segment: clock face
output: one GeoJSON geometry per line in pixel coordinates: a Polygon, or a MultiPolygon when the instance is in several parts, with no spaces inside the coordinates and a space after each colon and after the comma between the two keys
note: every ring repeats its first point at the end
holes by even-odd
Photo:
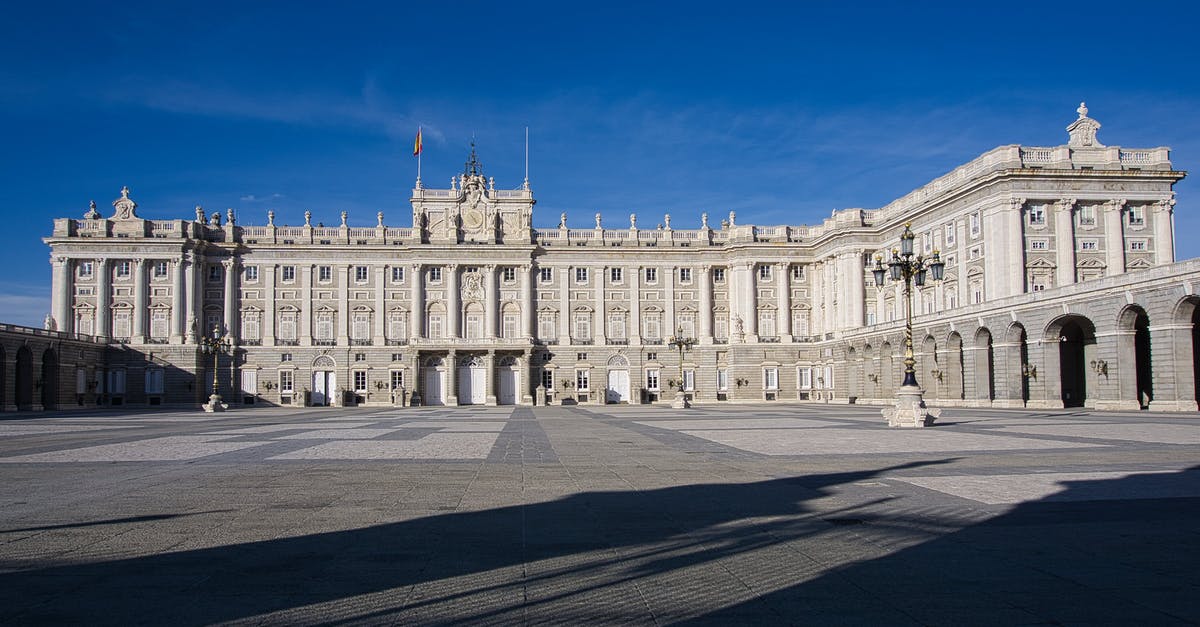
{"type": "Polygon", "coordinates": [[[470,210],[464,214],[463,218],[464,226],[471,230],[479,230],[483,225],[484,217],[481,211],[475,210],[470,210]]]}

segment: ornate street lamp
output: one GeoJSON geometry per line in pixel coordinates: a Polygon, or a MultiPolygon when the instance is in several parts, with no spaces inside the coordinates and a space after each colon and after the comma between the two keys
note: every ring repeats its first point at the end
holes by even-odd
{"type": "Polygon", "coordinates": [[[904,281],[905,317],[904,367],[904,378],[897,394],[897,406],[884,409],[883,413],[890,426],[922,427],[933,423],[940,413],[938,409],[927,409],[924,404],[921,391],[916,378],[912,326],[912,288],[914,284],[918,287],[924,286],[928,277],[937,282],[943,279],[945,265],[936,249],[929,259],[914,253],[914,242],[915,236],[911,230],[911,225],[906,223],[900,239],[900,249],[892,249],[892,257],[885,266],[878,254],[873,272],[876,288],[882,288],[885,282],[885,276],[893,281],[904,281]]]}
{"type": "Polygon", "coordinates": [[[207,404],[202,405],[205,412],[215,412],[224,411],[227,407],[219,394],[218,385],[219,356],[223,353],[230,352],[232,348],[232,343],[229,337],[222,335],[219,326],[214,325],[211,335],[200,339],[201,350],[204,355],[213,355],[213,374],[212,393],[207,404]]]}
{"type": "Polygon", "coordinates": [[[681,409],[690,407],[684,391],[684,353],[699,342],[695,337],[684,337],[682,327],[677,329],[675,336],[670,337],[667,343],[670,346],[677,349],[679,353],[679,374],[676,394],[675,399],[672,404],[673,408],[681,409]]]}

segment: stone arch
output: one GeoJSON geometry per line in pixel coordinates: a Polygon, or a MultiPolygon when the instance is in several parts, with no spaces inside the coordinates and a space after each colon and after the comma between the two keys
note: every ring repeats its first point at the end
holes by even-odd
{"type": "Polygon", "coordinates": [[[937,341],[932,335],[927,334],[920,343],[919,349],[915,350],[916,365],[915,365],[918,382],[925,380],[925,384],[921,386],[925,391],[925,397],[932,399],[937,399],[941,397],[940,392],[944,378],[940,365],[937,359],[937,341]]]}
{"type": "Polygon", "coordinates": [[[1026,367],[1029,362],[1028,335],[1023,323],[1014,321],[1007,327],[1004,337],[1004,351],[1001,357],[1004,379],[1008,387],[1007,398],[1014,400],[1020,399],[1022,406],[1030,401],[1030,378],[1026,373],[1026,367]]]}
{"type": "Polygon", "coordinates": [[[974,399],[988,403],[995,399],[995,362],[993,336],[987,327],[980,327],[976,332],[974,338],[974,344],[972,348],[974,370],[974,399]]]}
{"type": "Polygon", "coordinates": [[[1057,343],[1059,349],[1046,351],[1047,382],[1051,387],[1047,394],[1052,398],[1055,392],[1061,398],[1064,407],[1084,407],[1089,395],[1087,369],[1091,367],[1099,370],[1102,362],[1097,362],[1097,346],[1094,323],[1086,317],[1076,314],[1067,314],[1054,319],[1047,325],[1044,338],[1050,344],[1057,343]]]}
{"type": "Polygon", "coordinates": [[[621,354],[615,354],[608,359],[607,364],[608,368],[628,368],[630,364],[628,358],[621,354]]]}
{"type": "Polygon", "coordinates": [[[443,357],[434,355],[435,356],[430,356],[425,359],[422,365],[425,367],[434,368],[441,367],[445,365],[445,361],[443,357]]]}
{"type": "Polygon", "coordinates": [[[1161,369],[1178,372],[1175,387],[1180,409],[1194,411],[1198,409],[1197,399],[1200,399],[1200,296],[1190,295],[1185,297],[1176,304],[1172,315],[1171,347],[1174,352],[1174,369],[1161,369]]]}
{"type": "Polygon", "coordinates": [[[15,404],[18,410],[25,410],[32,409],[33,399],[32,352],[28,345],[22,345],[17,351],[15,360],[14,395],[15,404]]]}
{"type": "Polygon", "coordinates": [[[312,361],[312,368],[315,370],[334,370],[336,367],[336,362],[331,356],[325,355],[319,355],[312,361]]]}
{"type": "Polygon", "coordinates": [[[878,389],[879,385],[878,378],[878,360],[873,346],[868,342],[864,344],[862,351],[863,375],[863,395],[868,398],[879,398],[878,389]]]}
{"type": "Polygon", "coordinates": [[[1147,409],[1153,397],[1151,346],[1148,314],[1142,306],[1131,304],[1123,308],[1117,318],[1117,358],[1115,366],[1120,370],[1117,377],[1119,392],[1119,399],[1123,401],[1134,400],[1140,409],[1147,409]],[[1131,364],[1134,372],[1127,371],[1131,364]]]}
{"type": "Polygon", "coordinates": [[[511,355],[506,355],[501,357],[498,361],[498,367],[513,367],[518,365],[518,361],[516,357],[511,355]]]}
{"type": "Polygon", "coordinates": [[[855,398],[863,394],[861,392],[862,387],[860,381],[863,369],[860,355],[852,345],[846,348],[846,368],[847,372],[846,381],[847,396],[855,398]]]}
{"type": "Polygon", "coordinates": [[[965,400],[965,391],[964,386],[965,376],[962,335],[955,331],[948,333],[945,343],[945,352],[947,357],[944,361],[944,368],[947,394],[946,398],[957,400],[965,400]]]}
{"type": "Polygon", "coordinates": [[[895,356],[892,344],[886,339],[880,347],[878,359],[879,359],[878,380],[881,398],[889,398],[894,396],[898,383],[895,378],[896,376],[896,370],[894,360],[895,356]]]}
{"type": "Polygon", "coordinates": [[[59,370],[59,361],[57,353],[52,346],[43,351],[41,371],[41,402],[43,409],[49,410],[58,409],[58,396],[60,375],[59,370]]]}

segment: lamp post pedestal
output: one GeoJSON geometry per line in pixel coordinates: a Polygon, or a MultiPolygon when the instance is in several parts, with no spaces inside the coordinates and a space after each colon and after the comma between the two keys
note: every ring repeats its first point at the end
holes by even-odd
{"type": "Polygon", "coordinates": [[[676,393],[672,404],[672,408],[679,409],[683,409],[690,408],[690,404],[686,397],[685,392],[680,388],[676,393]]]}
{"type": "Polygon", "coordinates": [[[902,385],[897,392],[897,400],[895,406],[884,408],[881,412],[886,419],[889,427],[897,427],[918,428],[931,426],[940,415],[941,409],[927,408],[923,400],[923,392],[918,386],[902,385]]]}
{"type": "Polygon", "coordinates": [[[227,404],[223,402],[222,398],[219,394],[211,394],[208,402],[202,405],[203,410],[209,413],[218,412],[222,412],[226,410],[228,406],[227,404]]]}

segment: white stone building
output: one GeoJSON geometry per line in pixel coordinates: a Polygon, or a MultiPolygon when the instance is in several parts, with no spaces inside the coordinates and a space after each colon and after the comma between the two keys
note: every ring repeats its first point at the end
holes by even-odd
{"type": "MultiPolygon", "coordinates": [[[[217,366],[221,390],[232,402],[286,404],[400,404],[415,399],[424,404],[530,404],[545,397],[549,402],[653,402],[680,386],[699,403],[796,400],[844,402],[887,401],[899,383],[904,300],[898,283],[876,288],[870,270],[876,256],[895,248],[905,224],[911,222],[919,254],[939,252],[946,263],[945,280],[914,291],[918,373],[931,401],[943,404],[1132,407],[1195,410],[1196,263],[1174,263],[1173,185],[1186,175],[1172,168],[1168,148],[1129,149],[1099,144],[1096,123],[1081,104],[1065,145],[1050,147],[1000,146],[880,209],[842,209],[815,226],[760,226],[739,224],[733,212],[693,230],[673,229],[670,217],[617,225],[600,223],[533,227],[535,199],[527,180],[519,189],[498,189],[473,154],[447,188],[413,187],[411,227],[386,226],[382,212],[372,227],[319,225],[283,226],[272,211],[265,226],[247,226],[197,208],[192,219],[144,220],[125,189],[107,218],[92,208],[83,219],[58,218],[48,239],[54,271],[51,324],[69,336],[93,336],[114,346],[107,364],[75,366],[96,390],[75,389],[79,402],[196,403],[206,396],[212,368],[196,342],[216,328],[236,346],[217,366]],[[1078,380],[1084,357],[1109,364],[1104,381],[1078,380]],[[668,342],[676,334],[699,342],[681,356],[668,342]],[[1136,381],[1131,388],[1111,378],[1121,369],[1136,381]],[[1124,364],[1125,339],[1138,342],[1124,364]],[[1111,314],[1100,309],[1116,295],[1111,314]]],[[[7,377],[0,384],[9,408],[22,396],[7,377]]]]}

